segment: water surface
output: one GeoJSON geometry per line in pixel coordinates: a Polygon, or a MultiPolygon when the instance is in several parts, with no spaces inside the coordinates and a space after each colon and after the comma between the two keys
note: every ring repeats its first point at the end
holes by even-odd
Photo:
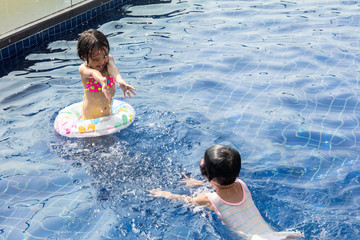
{"type": "Polygon", "coordinates": [[[258,208],[266,220],[277,230],[296,229],[305,233],[305,239],[356,239],[360,237],[359,195],[360,191],[359,139],[359,3],[354,1],[266,1],[173,1],[169,3],[127,7],[124,14],[115,13],[111,21],[90,27],[97,28],[108,36],[112,53],[124,79],[137,89],[137,96],[127,102],[134,106],[138,116],[133,125],[117,134],[91,139],[69,139],[54,133],[53,122],[58,112],[66,106],[82,100],[83,91],[77,69],[81,63],[76,54],[76,39],[69,37],[49,44],[46,49],[38,49],[26,57],[25,67],[14,71],[1,78],[0,179],[0,238],[7,239],[136,239],[235,239],[236,235],[228,230],[214,214],[206,210],[147,196],[147,190],[157,187],[180,194],[194,194],[206,189],[189,190],[177,183],[183,172],[201,180],[199,162],[205,149],[216,143],[231,145],[241,151],[243,162],[240,177],[248,184],[258,208]]]}

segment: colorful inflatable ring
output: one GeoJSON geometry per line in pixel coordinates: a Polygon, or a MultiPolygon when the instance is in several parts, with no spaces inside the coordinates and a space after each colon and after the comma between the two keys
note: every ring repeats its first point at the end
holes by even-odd
{"type": "Polygon", "coordinates": [[[63,136],[79,138],[86,137],[93,137],[111,134],[115,132],[119,131],[127,127],[134,121],[135,117],[135,112],[132,106],[122,101],[118,100],[113,100],[111,112],[110,116],[103,117],[95,119],[81,120],[80,117],[81,112],[82,102],[76,103],[69,106],[60,111],[58,115],[55,120],[54,125],[56,131],[63,136]]]}

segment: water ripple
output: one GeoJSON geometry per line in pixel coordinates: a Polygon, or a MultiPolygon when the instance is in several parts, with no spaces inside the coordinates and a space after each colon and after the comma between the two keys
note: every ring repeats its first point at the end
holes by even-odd
{"type": "Polygon", "coordinates": [[[4,127],[0,129],[1,158],[0,165],[0,206],[1,236],[30,236],[36,238],[91,238],[99,238],[128,239],[143,238],[232,239],[236,238],[207,210],[189,208],[181,204],[148,197],[146,190],[158,187],[181,194],[196,194],[177,183],[183,171],[200,179],[199,165],[204,149],[215,143],[230,144],[242,152],[243,166],[240,176],[247,182],[260,212],[273,227],[279,230],[295,228],[305,233],[305,239],[357,239],[359,234],[360,219],[358,215],[360,205],[359,194],[359,95],[359,6],[355,1],[299,2],[292,1],[244,2],[223,0],[218,2],[182,1],[126,7],[124,12],[98,27],[108,37],[113,55],[124,79],[137,88],[137,96],[129,101],[137,110],[137,118],[133,125],[119,133],[94,139],[67,139],[54,133],[52,124],[59,110],[72,103],[81,101],[83,93],[77,69],[81,62],[76,55],[76,41],[72,39],[53,42],[46,49],[26,56],[29,66],[0,78],[3,89],[0,122],[4,127]]]}

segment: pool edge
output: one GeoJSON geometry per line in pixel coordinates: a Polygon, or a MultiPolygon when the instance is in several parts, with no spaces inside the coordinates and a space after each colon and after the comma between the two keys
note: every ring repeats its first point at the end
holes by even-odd
{"type": "Polygon", "coordinates": [[[116,8],[127,3],[134,2],[131,0],[93,0],[84,2],[75,5],[23,26],[2,35],[0,41],[0,61],[11,59],[20,53],[25,53],[29,51],[34,47],[40,44],[54,40],[59,36],[68,31],[72,31],[81,25],[106,11],[116,8]]]}

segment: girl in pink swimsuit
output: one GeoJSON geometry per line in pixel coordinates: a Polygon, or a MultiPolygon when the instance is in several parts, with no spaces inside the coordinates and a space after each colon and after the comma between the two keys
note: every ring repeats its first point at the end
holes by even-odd
{"type": "Polygon", "coordinates": [[[104,34],[97,30],[90,29],[82,33],[78,40],[77,49],[79,57],[85,61],[79,68],[80,75],[85,92],[82,110],[82,119],[93,119],[110,115],[112,99],[115,94],[115,84],[117,83],[122,91],[125,99],[127,94],[131,98],[131,93],[135,95],[135,88],[133,87],[123,80],[118,69],[115,64],[113,56],[109,54],[110,47],[107,39],[104,34]]]}
{"type": "MultiPolygon", "coordinates": [[[[243,181],[237,178],[241,168],[241,158],[238,151],[230,147],[223,145],[214,145],[206,150],[203,158],[200,163],[200,168],[202,175],[206,177],[209,182],[215,190],[215,192],[201,194],[196,197],[175,194],[157,189],[150,190],[150,195],[157,197],[164,197],[171,200],[181,200],[190,203],[195,203],[200,205],[204,205],[208,208],[215,211],[225,224],[231,229],[247,239],[257,240],[270,239],[274,239],[278,240],[283,239],[298,238],[304,236],[300,233],[296,232],[275,232],[265,221],[256,207],[251,196],[249,189],[243,181]]],[[[189,186],[194,186],[203,184],[203,182],[186,177],[181,182],[185,183],[189,186]]]]}

